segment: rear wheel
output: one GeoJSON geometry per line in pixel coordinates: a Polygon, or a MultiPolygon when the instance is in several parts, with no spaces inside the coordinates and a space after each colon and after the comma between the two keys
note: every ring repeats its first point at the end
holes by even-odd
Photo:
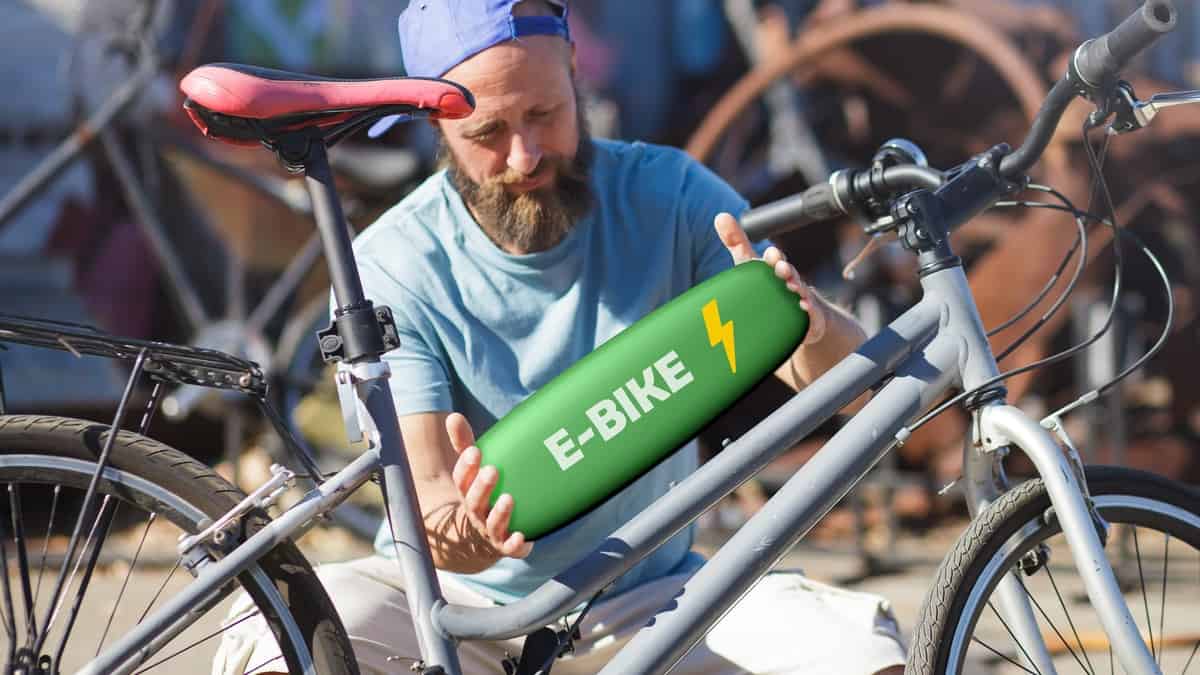
{"type": "MultiPolygon", "coordinates": [[[[1041,480],[1031,480],[1009,491],[976,519],[943,561],[920,615],[906,673],[1044,673],[1033,662],[1036,649],[1017,639],[994,592],[1002,579],[1012,572],[1028,596],[1037,627],[1059,673],[1124,673],[1087,599],[1041,480]]],[[[1185,673],[1200,668],[1200,497],[1192,488],[1153,474],[1110,467],[1092,467],[1087,470],[1088,485],[1100,516],[1110,525],[1105,550],[1122,586],[1130,612],[1163,673],[1185,673]]]]}
{"type": "MultiPolygon", "coordinates": [[[[81,516],[84,495],[109,432],[108,426],[82,420],[41,416],[1,416],[0,427],[0,562],[6,569],[0,599],[0,653],[7,663],[5,672],[75,672],[192,579],[175,549],[180,534],[194,534],[235,506],[245,495],[204,465],[152,439],[124,431],[118,434],[92,508],[83,521],[74,558],[65,561],[69,538],[81,516]],[[51,598],[61,586],[57,603],[51,598]]],[[[224,632],[259,615],[266,621],[283,655],[277,669],[297,673],[358,673],[352,651],[338,616],[307,561],[292,543],[280,544],[223,591],[222,599],[206,604],[206,614],[139,665],[133,672],[206,672],[224,632]],[[253,601],[250,612],[227,618],[230,596],[239,585],[253,601]]],[[[235,542],[264,526],[268,517],[260,511],[244,518],[232,538],[235,542]]],[[[199,563],[213,560],[217,554],[208,552],[199,563]]],[[[246,671],[265,664],[247,663],[246,671]]]]}

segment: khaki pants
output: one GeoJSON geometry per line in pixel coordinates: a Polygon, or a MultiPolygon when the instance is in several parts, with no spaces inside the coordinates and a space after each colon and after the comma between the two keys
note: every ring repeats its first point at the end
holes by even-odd
{"type": "MultiPolygon", "coordinates": [[[[876,595],[846,591],[814,582],[798,573],[767,574],[671,672],[692,675],[755,674],[864,675],[904,663],[904,655],[896,624],[885,599],[876,595]]],[[[317,570],[346,627],[364,675],[405,672],[419,654],[397,563],[380,555],[347,562],[324,565],[317,570]]],[[[640,627],[671,601],[688,577],[682,574],[664,577],[594,605],[585,618],[575,654],[556,661],[553,675],[584,675],[598,672],[640,627]]],[[[238,674],[279,654],[261,619],[241,623],[225,634],[213,667],[213,675],[238,674]]],[[[523,638],[504,641],[463,643],[458,650],[465,675],[504,673],[500,663],[505,654],[520,655],[523,638]]],[[[451,604],[486,607],[495,604],[450,575],[440,575],[443,594],[451,604]]],[[[282,661],[277,659],[255,672],[280,671],[282,661]]],[[[235,604],[231,617],[245,609],[249,601],[242,597],[235,604]]]]}

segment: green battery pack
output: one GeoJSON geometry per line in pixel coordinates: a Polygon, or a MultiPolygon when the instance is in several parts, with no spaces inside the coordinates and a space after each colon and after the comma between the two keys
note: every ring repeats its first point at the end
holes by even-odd
{"type": "Polygon", "coordinates": [[[575,363],[503,417],[477,441],[485,464],[495,466],[500,476],[491,501],[508,492],[515,501],[510,527],[532,541],[573,521],[611,497],[673,453],[785,361],[805,337],[809,318],[793,294],[764,261],[749,261],[718,274],[658,308],[575,363]]]}

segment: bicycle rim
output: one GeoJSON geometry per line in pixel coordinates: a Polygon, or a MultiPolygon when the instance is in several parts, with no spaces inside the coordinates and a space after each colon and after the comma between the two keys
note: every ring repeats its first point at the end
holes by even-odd
{"type": "MultiPolygon", "coordinates": [[[[96,504],[80,531],[78,552],[64,564],[65,548],[96,465],[86,460],[41,454],[0,454],[0,530],[8,572],[0,606],[1,640],[6,643],[0,649],[10,672],[21,667],[32,673],[37,665],[52,672],[73,672],[135,625],[174,591],[193,579],[173,549],[179,534],[197,532],[210,520],[210,513],[164,486],[120,468],[109,467],[98,487],[96,504]],[[51,609],[51,597],[62,576],[62,591],[51,609]],[[28,651],[40,641],[42,647],[35,653],[28,651]]],[[[202,619],[179,634],[131,672],[167,672],[173,668],[191,672],[201,663],[209,664],[223,633],[243,622],[266,618],[284,655],[280,668],[298,672],[315,672],[313,657],[284,597],[261,566],[255,565],[238,578],[255,603],[245,615],[225,617],[233,585],[228,586],[202,619]]]]}
{"type": "MultiPolygon", "coordinates": [[[[1004,575],[1022,562],[1030,572],[1015,572],[1029,600],[1040,634],[1059,673],[1124,673],[1087,597],[1040,480],[1031,486],[1028,497],[1010,502],[1010,513],[996,526],[968,568],[973,581],[963,581],[952,616],[943,629],[944,645],[939,651],[938,672],[969,673],[1041,673],[1030,661],[1035,648],[1017,639],[993,594],[1004,575]]],[[[1159,477],[1132,471],[1096,469],[1089,478],[1097,511],[1110,525],[1106,549],[1139,630],[1163,673],[1181,673],[1200,668],[1200,524],[1195,495],[1159,477]]]]}

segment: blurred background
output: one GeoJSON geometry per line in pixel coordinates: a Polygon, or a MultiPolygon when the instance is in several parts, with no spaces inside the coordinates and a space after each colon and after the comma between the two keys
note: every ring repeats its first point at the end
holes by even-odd
{"type": "MultiPolygon", "coordinates": [[[[342,435],[335,394],[317,355],[313,331],[327,324],[326,285],[303,184],[276,164],[271,153],[204,142],[181,111],[180,76],[204,62],[231,61],[334,77],[396,76],[404,72],[394,23],[401,4],[374,0],[0,0],[0,125],[0,313],[76,322],[114,334],[219,348],[259,362],[272,379],[273,402],[325,466],[337,469],[353,452],[342,435]],[[87,119],[85,142],[68,162],[60,146],[87,119]]],[[[1018,143],[1050,83],[1062,75],[1072,46],[1115,25],[1137,3],[1121,0],[950,0],[943,2],[856,2],[852,0],[572,0],[570,18],[594,135],[676,145],[703,161],[755,204],[786,196],[840,168],[867,165],[882,142],[903,136],[923,147],[933,166],[947,168],[999,142],[1018,143]]],[[[1138,232],[1161,258],[1173,281],[1177,316],[1164,352],[1107,397],[1072,414],[1067,423],[1089,461],[1138,466],[1194,483],[1200,479],[1200,382],[1196,376],[1198,268],[1200,253],[1200,114],[1183,107],[1141,133],[1115,140],[1108,155],[1108,176],[1120,223],[1138,232]]],[[[855,550],[868,574],[888,569],[896,538],[930,536],[962,518],[961,497],[939,493],[958,476],[965,419],[952,410],[914,435],[813,534],[814,540],[855,550]]],[[[1035,297],[1051,276],[1077,232],[1069,217],[1044,211],[1005,210],[986,213],[956,235],[987,327],[997,326],[1035,297]]],[[[1077,359],[1010,380],[1010,399],[1033,412],[1049,412],[1105,381],[1148,349],[1162,330],[1166,302],[1152,267],[1130,254],[1112,331],[1077,359]]],[[[852,309],[870,329],[884,324],[914,301],[918,290],[911,257],[887,247],[860,262],[849,280],[843,270],[866,244],[857,223],[847,222],[784,237],[778,242],[812,283],[852,309]]],[[[187,389],[169,392],[150,434],[215,466],[250,488],[259,483],[269,462],[290,460],[252,405],[236,397],[187,389]]],[[[127,376],[122,363],[12,345],[0,355],[8,411],[63,414],[109,422],[127,376]]],[[[378,141],[357,136],[335,148],[334,160],[350,221],[360,230],[433,171],[434,138],[426,124],[399,125],[378,141]]],[[[1059,351],[1095,333],[1108,309],[1113,273],[1111,242],[1097,229],[1083,283],[1064,307],[1000,364],[1006,370],[1059,351]]],[[[1142,99],[1158,91],[1200,88],[1200,13],[1193,2],[1179,2],[1181,25],[1127,73],[1142,99]]],[[[753,512],[837,428],[835,420],[706,517],[705,531],[718,538],[753,512]]],[[[1087,205],[1088,171],[1079,130],[1085,110],[1081,104],[1067,118],[1035,177],[1087,205]]],[[[705,452],[714,453],[785,399],[781,384],[769,381],[704,432],[705,452]]],[[[370,500],[343,517],[360,542],[372,530],[370,500]]],[[[1039,319],[1037,311],[993,339],[998,352],[1039,319]]]]}

